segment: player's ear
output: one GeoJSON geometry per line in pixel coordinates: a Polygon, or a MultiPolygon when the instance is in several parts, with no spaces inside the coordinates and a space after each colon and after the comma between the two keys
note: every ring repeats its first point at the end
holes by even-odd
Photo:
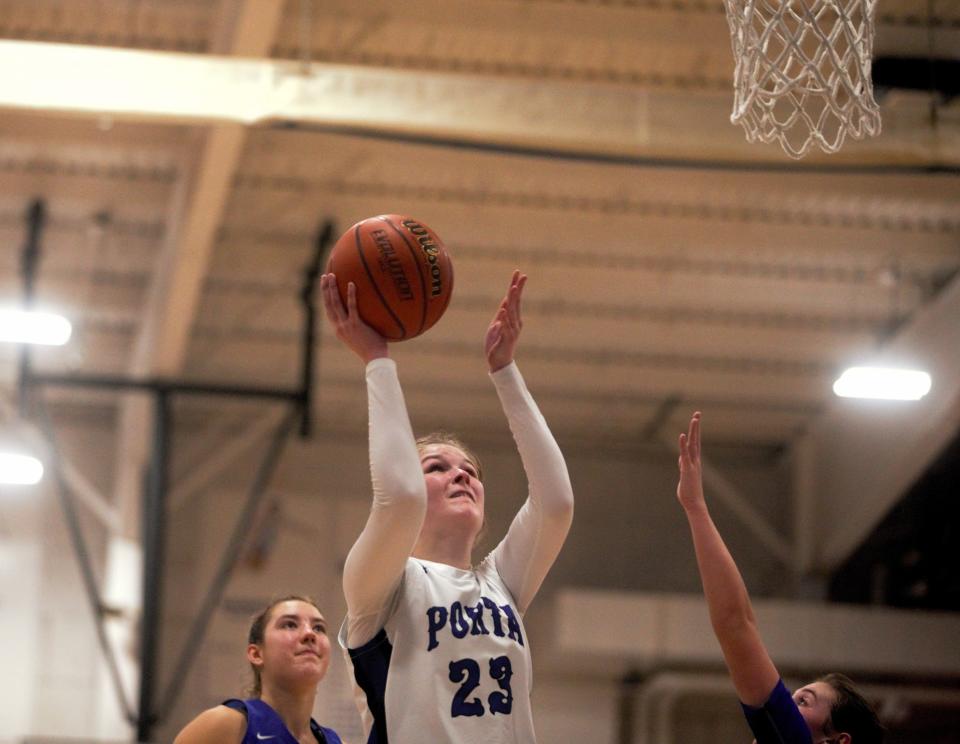
{"type": "Polygon", "coordinates": [[[247,646],[246,656],[249,662],[256,667],[259,667],[263,665],[263,659],[262,650],[259,644],[252,643],[247,646]]]}

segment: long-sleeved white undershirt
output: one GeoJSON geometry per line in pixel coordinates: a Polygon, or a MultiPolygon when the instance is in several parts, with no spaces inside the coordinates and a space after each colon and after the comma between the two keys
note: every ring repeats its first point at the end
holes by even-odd
{"type": "MultiPolygon", "coordinates": [[[[381,615],[393,597],[420,532],[426,509],[426,486],[394,362],[387,358],[370,361],[366,370],[369,411],[369,438],[373,501],[369,519],[346,559],[343,582],[349,619],[381,615]]],[[[491,554],[494,564],[513,596],[519,610],[525,612],[559,552],[572,522],[573,494],[564,459],[544,419],[528,391],[516,365],[511,364],[491,375],[523,462],[529,485],[528,497],[511,524],[507,534],[491,554]]],[[[351,647],[364,643],[368,637],[348,638],[351,647]]]]}

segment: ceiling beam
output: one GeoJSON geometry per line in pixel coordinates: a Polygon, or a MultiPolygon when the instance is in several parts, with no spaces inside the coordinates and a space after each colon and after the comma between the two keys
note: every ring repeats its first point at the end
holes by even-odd
{"type": "MultiPolygon", "coordinates": [[[[732,93],[676,90],[622,84],[312,63],[306,76],[302,63],[264,59],[269,50],[245,52],[246,59],[0,40],[0,64],[31,71],[23,76],[9,76],[0,83],[0,108],[51,111],[145,122],[273,124],[367,132],[397,137],[434,138],[504,147],[543,149],[598,156],[657,157],[743,161],[781,160],[778,148],[750,145],[729,120],[732,93]]],[[[940,164],[960,162],[960,136],[954,127],[930,127],[928,101],[906,98],[884,112],[884,138],[849,143],[839,159],[858,163],[881,154],[884,162],[925,163],[935,157],[940,164]]]]}
{"type": "MultiPolygon", "coordinates": [[[[164,245],[157,259],[146,309],[130,366],[130,373],[135,376],[175,376],[182,368],[192,325],[213,247],[215,232],[220,223],[245,138],[245,130],[237,124],[223,124],[212,129],[201,146],[196,169],[183,168],[170,202],[164,245]]],[[[147,457],[150,426],[150,402],[134,394],[125,398],[118,427],[116,490],[127,537],[134,539],[139,535],[139,510],[137,506],[142,480],[142,473],[147,457]]],[[[279,21],[283,0],[229,0],[221,6],[222,25],[230,28],[236,41],[229,49],[231,53],[247,56],[260,56],[266,53],[279,21]]]]}
{"type": "MultiPolygon", "coordinates": [[[[169,224],[173,225],[155,274],[154,285],[133,365],[136,374],[176,375],[182,368],[195,315],[211,255],[215,244],[215,236],[223,215],[246,138],[246,131],[241,125],[225,123],[210,129],[201,148],[195,172],[173,203],[169,224]]],[[[217,26],[228,30],[214,43],[230,55],[256,57],[267,55],[276,31],[284,4],[282,0],[247,0],[238,3],[231,0],[221,6],[222,23],[217,26]]]]}

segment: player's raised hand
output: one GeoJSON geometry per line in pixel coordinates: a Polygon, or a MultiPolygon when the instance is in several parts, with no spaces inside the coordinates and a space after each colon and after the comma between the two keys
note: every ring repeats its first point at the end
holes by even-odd
{"type": "Polygon", "coordinates": [[[692,416],[687,433],[681,433],[679,437],[679,456],[678,460],[680,475],[677,490],[677,497],[685,510],[695,509],[705,504],[702,483],[701,449],[700,430],[701,413],[697,411],[692,416]]]}
{"type": "Polygon", "coordinates": [[[494,372],[510,364],[513,360],[522,327],[521,304],[523,290],[528,277],[516,269],[512,275],[509,287],[494,316],[485,334],[484,349],[490,372],[494,372]]]}
{"type": "Polygon", "coordinates": [[[353,282],[348,283],[347,304],[346,308],[341,300],[334,273],[321,275],[320,287],[327,318],[337,337],[366,363],[376,358],[389,356],[386,340],[362,320],[357,309],[356,287],[353,282]]]}

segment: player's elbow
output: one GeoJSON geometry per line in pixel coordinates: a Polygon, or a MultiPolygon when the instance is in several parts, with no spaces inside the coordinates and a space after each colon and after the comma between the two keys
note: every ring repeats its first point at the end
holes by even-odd
{"type": "Polygon", "coordinates": [[[543,508],[545,516],[550,520],[560,523],[566,522],[569,526],[572,521],[574,510],[574,495],[569,478],[565,473],[563,478],[552,486],[552,498],[544,499],[543,508]]]}
{"type": "Polygon", "coordinates": [[[375,503],[381,506],[386,506],[406,512],[414,512],[425,513],[427,498],[426,483],[418,467],[416,470],[399,469],[383,472],[374,472],[374,487],[375,503]]]}
{"type": "Polygon", "coordinates": [[[569,528],[572,523],[574,511],[574,504],[572,490],[567,498],[563,498],[552,501],[550,505],[544,509],[544,517],[549,521],[555,525],[569,528]]]}
{"type": "Polygon", "coordinates": [[[402,482],[397,483],[393,492],[393,502],[406,513],[411,515],[416,514],[422,519],[425,514],[427,505],[427,491],[425,482],[422,476],[418,473],[416,478],[409,478],[402,482]]]}

